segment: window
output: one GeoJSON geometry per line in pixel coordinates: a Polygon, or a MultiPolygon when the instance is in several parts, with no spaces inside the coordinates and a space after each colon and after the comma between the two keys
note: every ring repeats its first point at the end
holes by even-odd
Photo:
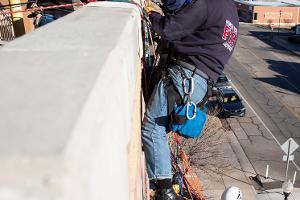
{"type": "Polygon", "coordinates": [[[231,97],[231,102],[233,102],[237,100],[237,95],[236,97],[235,95],[231,97]]]}
{"type": "Polygon", "coordinates": [[[238,102],[240,101],[239,97],[236,95],[227,95],[223,97],[223,103],[227,103],[238,102]]]}
{"type": "Polygon", "coordinates": [[[220,76],[219,78],[218,76],[217,82],[222,83],[227,83],[228,81],[227,77],[225,76],[220,76]]]}
{"type": "Polygon", "coordinates": [[[254,13],[253,16],[253,20],[257,20],[258,16],[258,13],[254,13]]]}

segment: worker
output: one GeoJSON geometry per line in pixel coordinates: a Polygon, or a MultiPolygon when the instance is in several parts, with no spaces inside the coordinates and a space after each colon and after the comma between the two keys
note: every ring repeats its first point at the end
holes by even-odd
{"type": "MultiPolygon", "coordinates": [[[[42,26],[47,24],[53,21],[70,13],[74,11],[74,10],[73,6],[67,6],[69,7],[57,8],[43,10],[42,15],[38,23],[38,26],[42,26]]],[[[37,4],[40,8],[41,5],[42,7],[59,5],[70,4],[74,3],[73,2],[72,0],[37,0],[37,4]]]]}
{"type": "Polygon", "coordinates": [[[61,0],[37,0],[35,1],[30,1],[27,5],[26,9],[33,9],[37,7],[43,7],[43,9],[41,10],[36,10],[32,11],[32,13],[28,15],[28,18],[33,18],[35,27],[39,27],[47,24],[74,11],[76,7],[75,5],[71,5],[69,4],[84,3],[88,3],[90,0],[61,0]],[[49,6],[62,6],[64,7],[56,8],[44,8],[49,6]]]}
{"type": "MultiPolygon", "coordinates": [[[[161,37],[162,43],[167,44],[168,57],[166,62],[163,66],[165,69],[163,74],[154,88],[147,105],[142,124],[142,138],[143,148],[146,158],[148,175],[151,182],[156,184],[155,200],[175,200],[179,199],[174,191],[172,187],[172,175],[170,153],[167,136],[167,132],[170,131],[170,112],[168,104],[169,95],[165,79],[168,78],[181,99],[186,99],[186,89],[184,85],[186,84],[189,89],[193,88],[193,93],[189,97],[190,101],[196,104],[200,103],[205,96],[207,91],[208,83],[215,81],[222,72],[225,66],[233,52],[236,42],[239,25],[237,10],[233,0],[162,0],[162,9],[163,13],[157,8],[157,4],[151,3],[147,4],[145,8],[149,15],[153,31],[161,37]],[[193,81],[186,83],[187,79],[193,81]]],[[[174,109],[179,105],[175,102],[174,109]]]]}

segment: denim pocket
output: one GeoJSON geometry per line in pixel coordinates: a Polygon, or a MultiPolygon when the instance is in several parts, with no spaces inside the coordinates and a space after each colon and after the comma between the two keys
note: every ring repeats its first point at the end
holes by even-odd
{"type": "MultiPolygon", "coordinates": [[[[183,84],[184,77],[183,73],[188,77],[191,77],[193,73],[191,70],[182,68],[183,72],[179,69],[179,66],[171,66],[168,70],[170,76],[172,80],[173,84],[176,88],[182,98],[184,97],[184,93],[183,84]]],[[[198,103],[201,102],[205,95],[207,90],[207,81],[203,78],[200,76],[196,74],[195,73],[193,77],[194,83],[194,91],[191,97],[191,99],[194,103],[198,103]]],[[[186,86],[186,87],[190,87],[188,82],[186,86]]]]}

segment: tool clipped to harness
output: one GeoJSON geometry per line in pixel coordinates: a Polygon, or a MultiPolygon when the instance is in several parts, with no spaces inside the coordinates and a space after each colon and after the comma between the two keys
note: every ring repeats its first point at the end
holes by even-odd
{"type": "Polygon", "coordinates": [[[200,136],[204,127],[206,120],[206,112],[202,110],[193,103],[192,107],[187,105],[189,105],[189,103],[187,104],[181,104],[175,107],[172,112],[171,115],[170,130],[179,133],[181,136],[189,138],[196,138],[200,136]],[[188,114],[189,116],[189,113],[193,113],[193,117],[187,117],[188,114]]]}
{"type": "Polygon", "coordinates": [[[186,107],[187,105],[186,114],[186,118],[189,120],[191,120],[195,118],[197,113],[197,108],[194,102],[191,101],[191,97],[194,91],[194,79],[192,75],[191,77],[187,77],[183,79],[183,88],[184,92],[187,97],[186,107]],[[190,110],[192,110],[192,116],[190,116],[190,110]],[[189,83],[188,88],[187,86],[187,82],[189,83]],[[192,109],[189,108],[192,107],[192,109]]]}
{"type": "MultiPolygon", "coordinates": [[[[183,90],[184,96],[182,99],[174,87],[170,82],[167,88],[167,92],[169,97],[168,102],[169,106],[169,112],[171,116],[170,127],[171,130],[180,134],[181,136],[189,138],[195,138],[199,137],[205,124],[206,120],[206,116],[205,107],[203,110],[196,105],[191,99],[192,95],[194,91],[194,73],[189,77],[182,73],[183,77],[183,90]]],[[[171,82],[171,80],[168,81],[171,82]]]]}

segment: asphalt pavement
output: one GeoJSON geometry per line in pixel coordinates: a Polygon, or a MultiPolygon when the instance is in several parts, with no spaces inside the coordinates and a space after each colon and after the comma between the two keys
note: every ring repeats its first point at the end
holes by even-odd
{"type": "MultiPolygon", "coordinates": [[[[289,33],[283,32],[272,36],[269,30],[249,24],[242,23],[237,45],[234,54],[225,71],[232,81],[232,85],[242,98],[247,110],[246,116],[242,118],[229,118],[226,121],[237,139],[249,162],[244,163],[239,159],[241,165],[248,177],[254,174],[264,176],[266,170],[266,166],[269,165],[269,175],[272,179],[264,180],[266,184],[262,187],[256,184],[255,178],[251,179],[257,191],[257,199],[283,199],[281,185],[285,179],[286,163],[282,161],[284,153],[279,146],[291,137],[300,145],[300,58],[298,54],[300,51],[300,46],[289,44],[286,40],[289,33]]],[[[299,191],[300,185],[300,149],[296,150],[294,162],[290,164],[288,178],[292,179],[295,171],[299,173],[296,178],[294,194],[289,199],[300,199],[300,195],[299,191]]]]}

